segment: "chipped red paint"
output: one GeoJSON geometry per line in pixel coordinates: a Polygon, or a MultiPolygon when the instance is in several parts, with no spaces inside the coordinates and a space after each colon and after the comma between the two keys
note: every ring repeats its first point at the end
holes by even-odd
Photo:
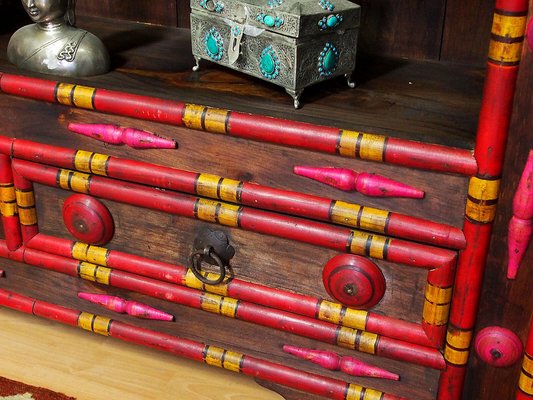
{"type": "Polygon", "coordinates": [[[13,176],[11,166],[10,157],[0,153],[0,186],[2,191],[0,195],[0,202],[2,205],[2,222],[6,243],[10,251],[15,250],[22,245],[22,240],[20,223],[17,210],[13,176]]]}
{"type": "Polygon", "coordinates": [[[186,306],[234,318],[328,343],[365,352],[383,357],[412,363],[436,369],[445,369],[445,364],[442,355],[438,350],[358,330],[347,328],[340,330],[338,325],[242,301],[164,282],[134,274],[58,256],[53,254],[28,248],[14,253],[8,251],[4,241],[0,241],[0,256],[18,260],[30,265],[76,277],[80,276],[83,265],[94,272],[90,277],[106,276],[97,282],[132,291],[186,306]],[[361,336],[360,342],[355,341],[356,336],[361,336]]]}
{"type": "MultiPolygon", "coordinates": [[[[285,291],[235,278],[224,284],[228,296],[261,305],[270,307],[313,318],[318,318],[317,312],[324,300],[309,296],[285,291]]],[[[188,268],[184,266],[166,263],[118,251],[100,248],[105,255],[101,265],[120,270],[180,285],[186,285],[188,268]]],[[[433,346],[420,325],[370,312],[365,312],[339,306],[338,315],[366,313],[364,330],[392,338],[424,346],[433,346]]],[[[72,250],[76,243],[70,240],[49,236],[39,233],[26,245],[30,248],[37,250],[46,251],[63,257],[72,258],[72,250]]],[[[214,287],[203,285],[206,291],[220,292],[220,286],[214,287]]],[[[354,328],[353,324],[345,325],[354,328]]],[[[195,280],[194,285],[199,281],[195,280]]]]}
{"type": "MultiPolygon", "coordinates": [[[[199,177],[208,176],[216,183],[227,186],[226,181],[236,187],[233,201],[258,208],[325,221],[332,221],[331,210],[336,207],[355,213],[359,209],[370,215],[377,215],[379,219],[383,219],[383,224],[379,225],[375,222],[374,231],[397,237],[449,248],[461,249],[467,245],[460,229],[447,225],[401,214],[362,206],[356,204],[339,202],[326,198],[290,191],[278,189],[247,182],[240,182],[225,178],[156,165],[143,162],[115,157],[108,157],[105,173],[107,176],[122,180],[193,194],[208,196],[217,199],[217,193],[203,193],[198,190],[199,177]]],[[[76,170],[76,158],[77,150],[58,147],[21,139],[14,140],[11,146],[7,145],[10,139],[0,136],[0,150],[5,147],[14,157],[76,170]]],[[[356,221],[350,214],[349,221],[356,221]]],[[[367,226],[362,226],[363,229],[372,230],[367,226]]],[[[358,228],[355,222],[350,227],[358,228]]]]}
{"type": "MultiPolygon", "coordinates": [[[[188,106],[197,107],[204,107],[150,97],[109,90],[83,87],[77,87],[91,92],[83,105],[63,99],[59,101],[56,94],[57,88],[64,85],[75,90],[76,86],[40,79],[3,73],[0,77],[0,88],[4,93],[51,102],[60,102],[72,106],[93,109],[101,112],[126,116],[180,126],[186,125],[184,116],[188,106]]],[[[343,131],[338,128],[329,127],[234,111],[205,108],[205,110],[213,110],[218,114],[224,114],[225,123],[213,130],[198,123],[194,128],[237,137],[334,154],[339,154],[339,138],[343,131]]],[[[437,145],[386,137],[383,136],[384,142],[380,161],[409,167],[470,175],[476,172],[476,163],[470,151],[437,145]]]]}
{"type": "Polygon", "coordinates": [[[478,171],[471,179],[472,194],[469,190],[463,231],[467,240],[467,247],[459,255],[448,333],[449,337],[453,341],[460,337],[461,347],[459,351],[448,343],[444,352],[448,365],[446,370],[441,376],[439,384],[438,400],[457,400],[461,398],[474,326],[479,303],[482,284],[499,189],[499,180],[501,176],[519,64],[520,54],[504,50],[511,46],[519,45],[523,38],[514,28],[521,25],[509,22],[514,18],[516,22],[528,14],[528,0],[496,0],[495,21],[502,16],[510,19],[505,23],[513,28],[513,43],[502,39],[498,43],[498,35],[507,37],[506,24],[494,23],[481,108],[480,112],[474,156],[478,165],[478,171]]]}

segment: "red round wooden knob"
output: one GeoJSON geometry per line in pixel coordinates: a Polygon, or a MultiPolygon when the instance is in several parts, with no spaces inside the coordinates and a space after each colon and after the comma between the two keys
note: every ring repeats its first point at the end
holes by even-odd
{"type": "Polygon", "coordinates": [[[484,361],[490,365],[497,367],[505,367],[513,365],[521,358],[523,349],[522,343],[516,334],[508,329],[494,326],[482,329],[477,335],[474,344],[475,350],[478,356],[484,361]]]}
{"type": "Polygon", "coordinates": [[[323,283],[328,294],[339,302],[345,305],[356,308],[370,308],[377,304],[383,297],[386,287],[385,279],[381,271],[377,265],[368,259],[360,256],[346,254],[333,257],[326,265],[322,275],[323,283]]]}
{"type": "Polygon", "coordinates": [[[67,198],[64,203],[62,211],[64,223],[71,234],[78,240],[85,243],[96,245],[102,245],[107,243],[112,239],[114,232],[114,224],[112,216],[106,206],[101,202],[93,197],[82,194],[76,194],[67,198]]]}

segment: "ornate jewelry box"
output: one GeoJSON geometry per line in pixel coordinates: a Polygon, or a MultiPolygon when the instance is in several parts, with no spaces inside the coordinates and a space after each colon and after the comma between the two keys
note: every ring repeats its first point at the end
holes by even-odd
{"type": "Polygon", "coordinates": [[[355,67],[357,38],[360,19],[360,7],[346,0],[191,0],[191,29],[192,51],[197,63],[193,70],[198,70],[200,60],[205,59],[226,66],[284,87],[293,98],[295,107],[299,108],[299,99],[304,89],[308,86],[344,74],[352,88],[351,75],[355,67]]]}

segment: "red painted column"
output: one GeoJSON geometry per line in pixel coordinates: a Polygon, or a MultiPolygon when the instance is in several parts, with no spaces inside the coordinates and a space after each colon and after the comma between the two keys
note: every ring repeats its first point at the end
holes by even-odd
{"type": "Polygon", "coordinates": [[[2,223],[7,246],[11,251],[15,250],[22,245],[22,240],[20,222],[19,218],[16,198],[16,194],[11,166],[11,161],[9,156],[0,153],[0,209],[2,217],[2,223]]]}
{"type": "Polygon", "coordinates": [[[16,204],[18,212],[22,237],[22,241],[25,243],[38,233],[38,227],[35,197],[33,183],[19,174],[12,168],[12,172],[16,197],[16,204]]]}
{"type": "Polygon", "coordinates": [[[448,365],[446,371],[441,375],[438,400],[456,400],[461,398],[479,301],[492,228],[500,190],[500,180],[512,109],[512,105],[525,30],[528,8],[528,0],[497,0],[494,14],[486,77],[474,153],[478,166],[478,171],[470,180],[468,195],[465,213],[464,231],[468,246],[460,254],[456,276],[449,323],[444,354],[448,365]]]}

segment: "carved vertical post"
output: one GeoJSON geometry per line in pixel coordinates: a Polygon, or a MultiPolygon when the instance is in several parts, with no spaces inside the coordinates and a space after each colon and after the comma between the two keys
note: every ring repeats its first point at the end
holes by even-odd
{"type": "Polygon", "coordinates": [[[478,171],[470,180],[465,214],[464,231],[467,241],[467,248],[460,253],[444,354],[447,364],[447,368],[440,378],[438,400],[453,400],[461,398],[479,301],[485,266],[500,189],[500,181],[517,77],[525,31],[528,9],[528,0],[497,0],[494,15],[484,91],[480,113],[474,156],[478,164],[478,171]]]}

